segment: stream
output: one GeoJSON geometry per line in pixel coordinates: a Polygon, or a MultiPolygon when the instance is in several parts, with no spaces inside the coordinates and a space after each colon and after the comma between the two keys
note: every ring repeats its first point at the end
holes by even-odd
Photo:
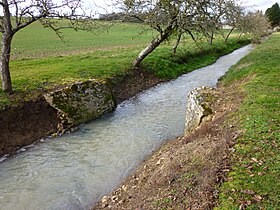
{"type": "Polygon", "coordinates": [[[126,177],[133,172],[139,164],[165,141],[182,135],[184,129],[186,98],[189,91],[200,86],[215,86],[219,78],[233,65],[252,50],[252,46],[248,45],[218,59],[216,63],[184,75],[175,80],[158,85],[120,104],[114,112],[90,123],[81,126],[77,132],[65,135],[57,139],[47,139],[23,149],[14,156],[0,162],[0,210],[71,210],[90,209],[101,197],[110,192],[126,177]]]}

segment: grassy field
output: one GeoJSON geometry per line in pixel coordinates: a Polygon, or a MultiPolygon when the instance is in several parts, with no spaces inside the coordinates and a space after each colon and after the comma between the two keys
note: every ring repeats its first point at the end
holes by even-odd
{"type": "Polygon", "coordinates": [[[147,29],[140,25],[127,23],[122,23],[110,25],[110,23],[97,22],[96,25],[97,29],[92,32],[80,31],[77,32],[71,29],[62,30],[63,37],[63,41],[50,29],[42,27],[40,23],[36,22],[30,26],[18,32],[15,36],[12,45],[12,58],[15,59],[38,58],[53,56],[62,56],[72,54],[77,54],[89,52],[102,49],[108,50],[119,47],[126,47],[146,44],[154,35],[152,31],[147,29]]]}
{"type": "Polygon", "coordinates": [[[238,127],[243,133],[235,146],[235,151],[232,155],[233,166],[228,176],[227,180],[220,189],[220,206],[216,209],[279,209],[280,205],[280,134],[280,66],[279,60],[280,54],[280,32],[273,35],[265,42],[259,46],[248,56],[243,59],[239,64],[232,68],[223,80],[223,83],[228,84],[239,82],[245,78],[251,78],[250,82],[243,86],[246,96],[245,100],[239,112],[234,117],[239,123],[238,127]]]}
{"type": "MultiPolygon", "coordinates": [[[[64,43],[51,31],[43,28],[37,23],[34,24],[19,32],[15,37],[12,44],[12,61],[10,66],[13,88],[16,94],[20,99],[25,98],[27,101],[33,94],[33,90],[45,90],[76,81],[80,81],[92,78],[97,78],[104,79],[122,76],[132,69],[131,63],[136,56],[143,48],[146,44],[150,42],[154,35],[151,31],[146,31],[141,25],[128,23],[124,24],[121,23],[113,25],[108,32],[101,30],[97,30],[95,34],[83,31],[77,32],[67,29],[64,33],[64,43]]],[[[249,42],[245,38],[239,43],[236,42],[236,38],[233,37],[226,45],[222,39],[216,39],[212,47],[206,43],[201,43],[200,47],[196,46],[189,38],[185,38],[184,42],[179,48],[176,57],[172,53],[172,40],[163,44],[145,60],[142,67],[160,77],[170,79],[192,70],[212,63],[220,56],[228,53],[249,42]]],[[[16,103],[15,97],[7,98],[0,88],[0,106],[16,103]]]]}

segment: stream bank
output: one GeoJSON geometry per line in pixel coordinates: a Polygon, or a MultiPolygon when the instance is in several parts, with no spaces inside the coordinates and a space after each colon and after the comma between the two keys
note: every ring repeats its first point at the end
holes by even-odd
{"type": "MultiPolygon", "coordinates": [[[[54,133],[60,132],[61,128],[61,121],[65,120],[60,118],[62,116],[43,99],[42,95],[46,93],[46,90],[37,90],[32,92],[28,91],[21,96],[20,94],[12,97],[15,102],[14,105],[9,105],[0,110],[0,128],[1,132],[0,145],[0,157],[6,154],[14,154],[18,149],[31,144],[54,133]],[[25,94],[32,96],[30,101],[24,101],[25,94]]],[[[129,71],[126,76],[117,76],[111,80],[112,88],[118,104],[153,86],[162,82],[168,81],[172,78],[160,78],[156,76],[151,72],[142,69],[138,69],[133,71],[129,71]]],[[[209,52],[213,57],[210,62],[205,62],[202,58],[202,61],[197,63],[197,68],[203,66],[211,64],[213,62],[219,57],[247,44],[248,44],[248,39],[233,46],[229,46],[229,49],[222,49],[219,51],[209,52]]],[[[175,74],[178,76],[185,72],[177,73],[175,74]]],[[[63,133],[66,131],[63,127],[63,133]]],[[[203,53],[202,57],[206,57],[203,53]]],[[[188,71],[192,71],[189,68],[188,71]]]]}
{"type": "Polygon", "coordinates": [[[190,91],[201,86],[215,87],[220,77],[233,65],[252,50],[252,46],[248,45],[226,56],[221,57],[213,64],[184,75],[174,80],[157,85],[118,105],[115,111],[99,119],[80,126],[79,130],[73,133],[64,135],[59,139],[55,140],[49,139],[42,140],[42,143],[32,146],[26,151],[9,158],[1,163],[0,187],[1,207],[7,209],[89,209],[105,195],[118,187],[120,182],[132,173],[146,157],[150,155],[168,140],[183,135],[186,109],[187,105],[186,96],[190,91]]]}
{"type": "Polygon", "coordinates": [[[197,130],[184,137],[180,137],[166,143],[143,162],[134,173],[121,183],[120,187],[109,195],[102,198],[93,209],[212,209],[216,204],[218,193],[216,186],[223,182],[225,178],[225,174],[229,171],[229,155],[236,139],[240,133],[230,120],[233,113],[237,111],[244,97],[239,88],[250,79],[246,79],[241,83],[225,86],[219,85],[214,94],[212,108],[215,114],[210,121],[204,121],[197,130]]]}
{"type": "MultiPolygon", "coordinates": [[[[0,157],[6,154],[13,154],[22,147],[29,145],[45,137],[57,132],[60,122],[60,117],[56,109],[55,109],[48,104],[40,93],[39,96],[30,101],[19,102],[17,105],[9,106],[2,110],[0,110],[0,128],[1,132],[0,145],[0,157]]],[[[167,79],[160,79],[152,74],[141,69],[137,71],[132,71],[125,77],[112,82],[112,88],[118,104],[149,88],[161,82],[167,81],[167,79]]]]}

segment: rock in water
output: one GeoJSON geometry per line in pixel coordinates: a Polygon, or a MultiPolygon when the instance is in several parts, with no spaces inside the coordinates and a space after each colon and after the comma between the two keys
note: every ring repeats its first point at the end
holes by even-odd
{"type": "Polygon", "coordinates": [[[112,88],[108,85],[106,81],[93,79],[95,80],[87,80],[89,81],[75,83],[68,87],[49,93],[44,96],[46,100],[49,104],[60,112],[65,116],[69,124],[77,125],[98,118],[103,115],[107,113],[111,112],[115,109],[117,105],[113,95],[112,88]]]}
{"type": "Polygon", "coordinates": [[[196,129],[200,124],[201,123],[203,118],[212,114],[211,104],[213,100],[213,89],[209,87],[201,87],[193,90],[188,94],[187,101],[186,119],[185,122],[185,132],[184,130],[185,135],[189,134],[190,133],[196,129]]]}

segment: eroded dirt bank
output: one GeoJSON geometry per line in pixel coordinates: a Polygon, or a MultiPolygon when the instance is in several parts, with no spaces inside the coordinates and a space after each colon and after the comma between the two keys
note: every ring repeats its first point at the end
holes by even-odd
{"type": "MultiPolygon", "coordinates": [[[[6,154],[12,154],[20,148],[33,143],[44,137],[56,132],[59,126],[59,120],[57,111],[46,103],[45,98],[41,97],[28,102],[21,102],[16,106],[12,106],[0,111],[0,157],[6,154]]],[[[163,80],[156,77],[146,72],[140,70],[138,71],[134,71],[125,77],[117,81],[113,82],[112,87],[118,103],[130,98],[138,93],[163,81],[163,80]]]]}
{"type": "Polygon", "coordinates": [[[214,188],[225,179],[225,174],[228,170],[228,156],[232,149],[231,148],[240,132],[236,130],[233,122],[230,116],[238,109],[243,97],[237,85],[226,87],[220,85],[213,100],[214,115],[211,121],[203,122],[199,129],[187,136],[170,141],[164,145],[150,157],[140,165],[136,172],[129,177],[110,195],[104,197],[93,209],[211,209],[215,206],[216,198],[219,192],[214,188]]]}
{"type": "Polygon", "coordinates": [[[56,111],[46,103],[42,97],[36,100],[16,105],[18,106],[9,107],[1,111],[0,112],[0,128],[1,132],[0,137],[0,157],[5,154],[12,154],[18,149],[24,146],[28,145],[41,138],[46,136],[51,133],[55,131],[58,123],[56,111]]]}

